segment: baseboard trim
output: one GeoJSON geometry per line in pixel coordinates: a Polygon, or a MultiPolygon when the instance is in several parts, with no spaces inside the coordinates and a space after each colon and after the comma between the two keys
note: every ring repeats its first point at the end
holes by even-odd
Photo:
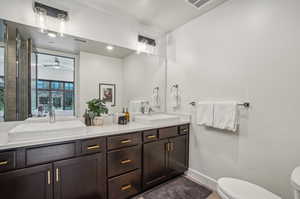
{"type": "Polygon", "coordinates": [[[214,179],[208,176],[197,171],[192,169],[187,169],[189,170],[185,172],[185,176],[191,180],[199,184],[203,185],[212,190],[215,191],[217,190],[217,181],[214,179]]]}

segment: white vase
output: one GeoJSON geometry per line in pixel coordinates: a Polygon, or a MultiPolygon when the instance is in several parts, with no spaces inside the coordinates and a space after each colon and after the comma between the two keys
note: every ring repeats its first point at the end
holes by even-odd
{"type": "Polygon", "coordinates": [[[103,117],[99,116],[96,116],[93,120],[94,127],[95,126],[102,126],[104,122],[103,117]]]}

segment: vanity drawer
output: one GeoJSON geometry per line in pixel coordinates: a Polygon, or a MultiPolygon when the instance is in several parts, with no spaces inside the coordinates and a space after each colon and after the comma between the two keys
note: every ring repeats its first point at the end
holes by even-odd
{"type": "Polygon", "coordinates": [[[125,199],[130,197],[131,196],[135,195],[141,191],[141,171],[139,170],[135,170],[135,171],[125,174],[108,180],[108,198],[111,199],[125,199]]]}
{"type": "Polygon", "coordinates": [[[141,167],[141,145],[138,145],[138,146],[112,151],[108,153],[108,177],[110,177],[118,175],[141,167]]]}
{"type": "Polygon", "coordinates": [[[165,128],[159,129],[159,138],[162,139],[172,137],[178,136],[178,127],[169,127],[165,128]]]}
{"type": "Polygon", "coordinates": [[[181,125],[183,126],[179,126],[179,133],[180,135],[184,135],[188,133],[189,131],[189,125],[181,125]]]}
{"type": "Polygon", "coordinates": [[[143,139],[144,143],[146,143],[158,140],[158,130],[151,130],[147,131],[144,131],[143,134],[143,139]]]}
{"type": "Polygon", "coordinates": [[[140,133],[134,133],[130,134],[122,135],[118,136],[114,136],[108,137],[107,144],[108,150],[111,150],[120,148],[124,147],[133,146],[141,143],[141,137],[140,133]]]}
{"type": "Polygon", "coordinates": [[[98,138],[94,139],[90,139],[81,141],[81,154],[88,154],[93,153],[104,152],[106,147],[106,139],[104,138],[98,138]]]}
{"type": "Polygon", "coordinates": [[[16,153],[15,151],[12,151],[8,152],[4,152],[0,153],[0,172],[7,171],[13,169],[17,168],[16,167],[16,153]]]}
{"type": "Polygon", "coordinates": [[[26,166],[34,165],[49,162],[63,159],[70,158],[75,156],[75,143],[68,143],[66,144],[54,145],[27,149],[26,152],[26,166]]]}

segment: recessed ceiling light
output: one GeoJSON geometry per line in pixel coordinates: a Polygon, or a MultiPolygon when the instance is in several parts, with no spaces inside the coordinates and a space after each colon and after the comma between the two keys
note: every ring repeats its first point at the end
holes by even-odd
{"type": "Polygon", "coordinates": [[[107,44],[106,49],[110,51],[114,50],[114,46],[108,45],[107,44]]]}
{"type": "Polygon", "coordinates": [[[52,38],[56,38],[57,36],[57,34],[53,32],[48,32],[48,36],[52,38]]]}

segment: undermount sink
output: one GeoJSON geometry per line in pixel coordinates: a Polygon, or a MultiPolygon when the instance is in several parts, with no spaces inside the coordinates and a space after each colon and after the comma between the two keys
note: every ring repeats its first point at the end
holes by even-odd
{"type": "Polygon", "coordinates": [[[73,134],[71,135],[85,133],[86,131],[86,126],[79,120],[71,120],[69,121],[57,121],[53,123],[45,122],[25,122],[21,124],[18,125],[9,131],[9,140],[19,140],[36,137],[44,137],[44,136],[48,137],[59,136],[63,134],[64,135],[73,134]]]}
{"type": "MultiPolygon", "coordinates": [[[[47,122],[49,121],[49,117],[32,117],[27,119],[24,121],[30,123],[39,122],[47,122]]],[[[74,116],[56,116],[56,118],[55,118],[57,122],[64,121],[69,121],[76,120],[78,119],[74,116]]]]}
{"type": "Polygon", "coordinates": [[[45,122],[39,122],[25,123],[17,125],[17,126],[10,130],[10,133],[14,133],[31,132],[39,132],[63,130],[68,129],[72,129],[85,128],[85,126],[81,121],[77,120],[73,120],[69,121],[57,121],[53,123],[45,122]]]}
{"type": "Polygon", "coordinates": [[[154,124],[165,123],[178,122],[180,121],[180,117],[176,115],[160,114],[153,114],[151,115],[139,115],[135,116],[135,121],[139,123],[148,124],[154,124]]]}

